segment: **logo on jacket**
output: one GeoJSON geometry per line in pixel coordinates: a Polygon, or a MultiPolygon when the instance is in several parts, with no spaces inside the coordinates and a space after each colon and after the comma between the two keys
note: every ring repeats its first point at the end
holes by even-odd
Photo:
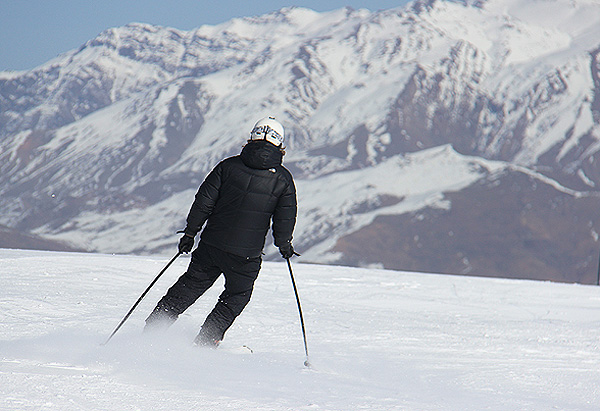
{"type": "Polygon", "coordinates": [[[276,173],[276,169],[275,168],[272,168],[268,170],[272,172],[272,173],[276,173]]]}

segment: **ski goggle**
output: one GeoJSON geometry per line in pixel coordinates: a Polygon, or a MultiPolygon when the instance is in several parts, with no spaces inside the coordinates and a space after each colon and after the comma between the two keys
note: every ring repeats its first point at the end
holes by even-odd
{"type": "Polygon", "coordinates": [[[283,145],[284,137],[267,125],[261,125],[263,126],[258,126],[254,128],[251,132],[251,140],[267,140],[276,145],[283,145]]]}

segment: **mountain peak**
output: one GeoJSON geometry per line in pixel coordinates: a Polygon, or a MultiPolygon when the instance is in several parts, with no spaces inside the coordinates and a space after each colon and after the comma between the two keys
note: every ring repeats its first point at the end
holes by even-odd
{"type": "Polygon", "coordinates": [[[474,1],[418,0],[405,7],[376,12],[346,8],[320,13],[302,7],[290,7],[260,16],[240,18],[187,31],[138,23],[106,30],[82,47],[34,70],[0,76],[0,224],[51,239],[84,243],[93,251],[150,253],[170,249],[173,235],[183,223],[188,203],[207,172],[222,158],[238,153],[256,119],[273,114],[286,126],[286,165],[297,179],[300,212],[295,239],[306,260],[360,265],[373,263],[396,269],[410,261],[417,270],[433,263],[437,270],[501,275],[507,266],[486,248],[493,238],[494,248],[511,257],[511,270],[534,276],[537,269],[563,281],[565,272],[589,282],[594,261],[580,251],[597,248],[600,230],[596,201],[600,178],[600,76],[600,13],[595,2],[502,0],[474,1]],[[456,234],[468,226],[477,237],[456,234]],[[423,252],[435,249],[439,259],[423,252]],[[560,255],[560,265],[548,255],[560,255]],[[555,239],[570,238],[569,246],[555,239]],[[132,231],[140,241],[130,241],[132,231]]]}

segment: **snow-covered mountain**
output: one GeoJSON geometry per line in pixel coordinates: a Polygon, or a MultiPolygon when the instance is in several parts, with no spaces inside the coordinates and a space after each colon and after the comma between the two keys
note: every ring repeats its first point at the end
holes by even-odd
{"type": "Polygon", "coordinates": [[[101,345],[166,261],[159,256],[123,256],[0,249],[0,411],[46,410],[75,411],[88,410],[149,410],[346,411],[350,410],[381,411],[491,411],[526,410],[597,411],[600,400],[600,317],[598,287],[533,281],[422,274],[373,269],[303,264],[292,260],[305,320],[310,369],[303,366],[305,355],[297,305],[285,262],[265,262],[250,301],[217,350],[196,348],[191,343],[222,290],[222,279],[189,308],[164,335],[142,335],[143,322],[161,296],[186,268],[189,258],[181,257],[164,273],[108,345],[101,345]],[[248,350],[238,351],[245,344],[255,352],[248,356],[248,350]]]}
{"type": "MultiPolygon", "coordinates": [[[[80,47],[28,72],[0,72],[0,226],[46,240],[63,241],[78,249],[122,253],[171,252],[196,190],[206,173],[223,157],[238,153],[256,119],[271,113],[286,125],[288,153],[284,162],[296,176],[300,208],[295,244],[305,261],[442,272],[588,282],[596,282],[600,225],[600,167],[595,158],[600,148],[600,4],[594,0],[417,0],[405,7],[375,12],[347,8],[325,13],[290,7],[267,15],[243,18],[190,31],[137,24],[107,30],[80,47]]],[[[267,246],[267,258],[276,255],[276,249],[267,246]]]]}

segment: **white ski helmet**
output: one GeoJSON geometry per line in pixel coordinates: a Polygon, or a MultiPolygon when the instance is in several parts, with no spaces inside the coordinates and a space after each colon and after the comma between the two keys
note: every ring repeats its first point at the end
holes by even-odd
{"type": "Polygon", "coordinates": [[[278,147],[281,147],[283,144],[285,135],[284,131],[284,127],[275,118],[270,116],[260,119],[254,126],[251,132],[251,140],[265,140],[273,144],[278,147]]]}

